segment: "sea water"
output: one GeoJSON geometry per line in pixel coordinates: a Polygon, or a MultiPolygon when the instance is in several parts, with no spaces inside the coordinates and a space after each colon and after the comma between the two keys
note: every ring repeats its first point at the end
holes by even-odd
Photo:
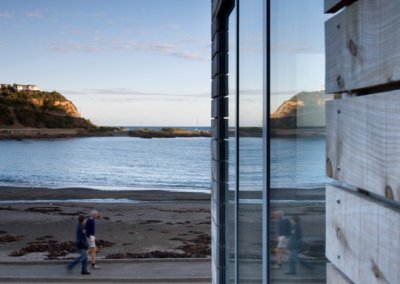
{"type": "MultiPolygon", "coordinates": [[[[209,192],[211,185],[211,159],[210,138],[145,139],[126,137],[96,137],[94,138],[79,138],[46,140],[0,141],[0,185],[9,186],[49,187],[53,188],[72,187],[85,187],[103,189],[153,189],[179,191],[198,191],[209,192]]],[[[286,187],[305,188],[320,187],[329,180],[325,176],[325,137],[291,139],[272,139],[271,148],[271,187],[286,187]]],[[[262,188],[262,138],[240,138],[240,180],[243,187],[253,189],[262,188]]],[[[231,180],[234,180],[235,161],[234,142],[231,138],[230,145],[231,164],[230,169],[231,180]]]]}

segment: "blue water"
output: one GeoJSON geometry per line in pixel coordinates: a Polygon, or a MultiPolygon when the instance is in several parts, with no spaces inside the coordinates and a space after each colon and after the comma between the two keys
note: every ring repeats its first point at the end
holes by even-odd
{"type": "MultiPolygon", "coordinates": [[[[105,138],[84,138],[49,140],[0,141],[0,185],[27,186],[42,186],[55,188],[64,187],[89,187],[103,189],[153,189],[187,191],[210,191],[210,138],[144,139],[125,137],[107,137],[105,138]]],[[[319,187],[329,180],[324,176],[325,160],[325,145],[324,138],[309,138],[305,139],[272,139],[272,187],[319,187]]],[[[252,189],[261,188],[262,166],[262,140],[258,138],[241,138],[241,182],[244,187],[252,189]]],[[[232,159],[232,169],[234,163],[232,159]]]]}

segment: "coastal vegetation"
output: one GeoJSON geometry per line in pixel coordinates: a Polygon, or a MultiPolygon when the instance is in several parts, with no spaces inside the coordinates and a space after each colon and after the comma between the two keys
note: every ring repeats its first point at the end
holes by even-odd
{"type": "Polygon", "coordinates": [[[128,135],[131,137],[150,138],[162,138],[193,137],[210,137],[212,132],[208,131],[201,131],[191,130],[180,128],[162,128],[159,130],[153,130],[145,128],[143,129],[138,129],[129,131],[128,135]]]}
{"type": "Polygon", "coordinates": [[[64,129],[75,128],[90,129],[97,127],[88,120],[81,117],[75,105],[58,92],[32,91],[16,91],[11,88],[0,89],[0,128],[62,128],[64,129]]]}

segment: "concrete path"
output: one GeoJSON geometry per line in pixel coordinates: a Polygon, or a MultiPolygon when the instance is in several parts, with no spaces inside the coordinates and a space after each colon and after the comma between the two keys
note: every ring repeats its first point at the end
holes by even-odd
{"type": "Polygon", "coordinates": [[[143,260],[121,261],[112,261],[100,262],[101,269],[97,270],[91,271],[91,275],[83,276],[80,273],[80,267],[76,267],[71,273],[66,270],[66,262],[56,261],[31,262],[0,263],[0,283],[82,283],[86,282],[91,283],[211,283],[211,264],[209,260],[182,259],[184,260],[143,260]]]}
{"type": "MultiPolygon", "coordinates": [[[[101,284],[110,283],[200,283],[211,283],[211,263],[209,259],[136,259],[132,260],[102,260],[99,264],[102,269],[91,271],[92,275],[86,276],[80,275],[80,267],[76,267],[74,271],[70,272],[66,270],[66,261],[51,261],[29,262],[16,261],[12,263],[6,262],[0,262],[0,283],[97,283],[101,284]]],[[[278,270],[272,265],[270,272],[271,281],[278,283],[325,283],[325,263],[314,264],[310,267],[299,266],[299,274],[293,276],[289,276],[284,273],[287,269],[286,264],[282,268],[278,270]]],[[[240,273],[242,282],[247,283],[261,283],[262,265],[260,261],[241,261],[240,273]]]]}

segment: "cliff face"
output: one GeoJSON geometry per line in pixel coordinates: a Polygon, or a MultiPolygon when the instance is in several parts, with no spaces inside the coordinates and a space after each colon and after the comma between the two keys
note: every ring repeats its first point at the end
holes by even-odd
{"type": "Polygon", "coordinates": [[[275,112],[271,114],[271,128],[276,129],[293,129],[301,127],[325,127],[325,102],[333,98],[331,95],[327,95],[322,91],[315,92],[302,92],[297,94],[290,99],[281,104],[275,112]]]}
{"type": "Polygon", "coordinates": [[[29,92],[16,92],[11,89],[0,89],[0,127],[13,128],[24,128],[28,127],[37,128],[83,128],[88,129],[94,127],[92,123],[81,116],[74,104],[59,93],[55,92],[27,91],[29,92]]]}
{"type": "Polygon", "coordinates": [[[36,99],[37,98],[28,100],[29,103],[37,107],[38,108],[47,108],[47,111],[52,112],[55,114],[66,115],[68,115],[72,117],[81,117],[81,116],[76,107],[71,101],[67,100],[48,100],[44,98],[36,99]]]}

